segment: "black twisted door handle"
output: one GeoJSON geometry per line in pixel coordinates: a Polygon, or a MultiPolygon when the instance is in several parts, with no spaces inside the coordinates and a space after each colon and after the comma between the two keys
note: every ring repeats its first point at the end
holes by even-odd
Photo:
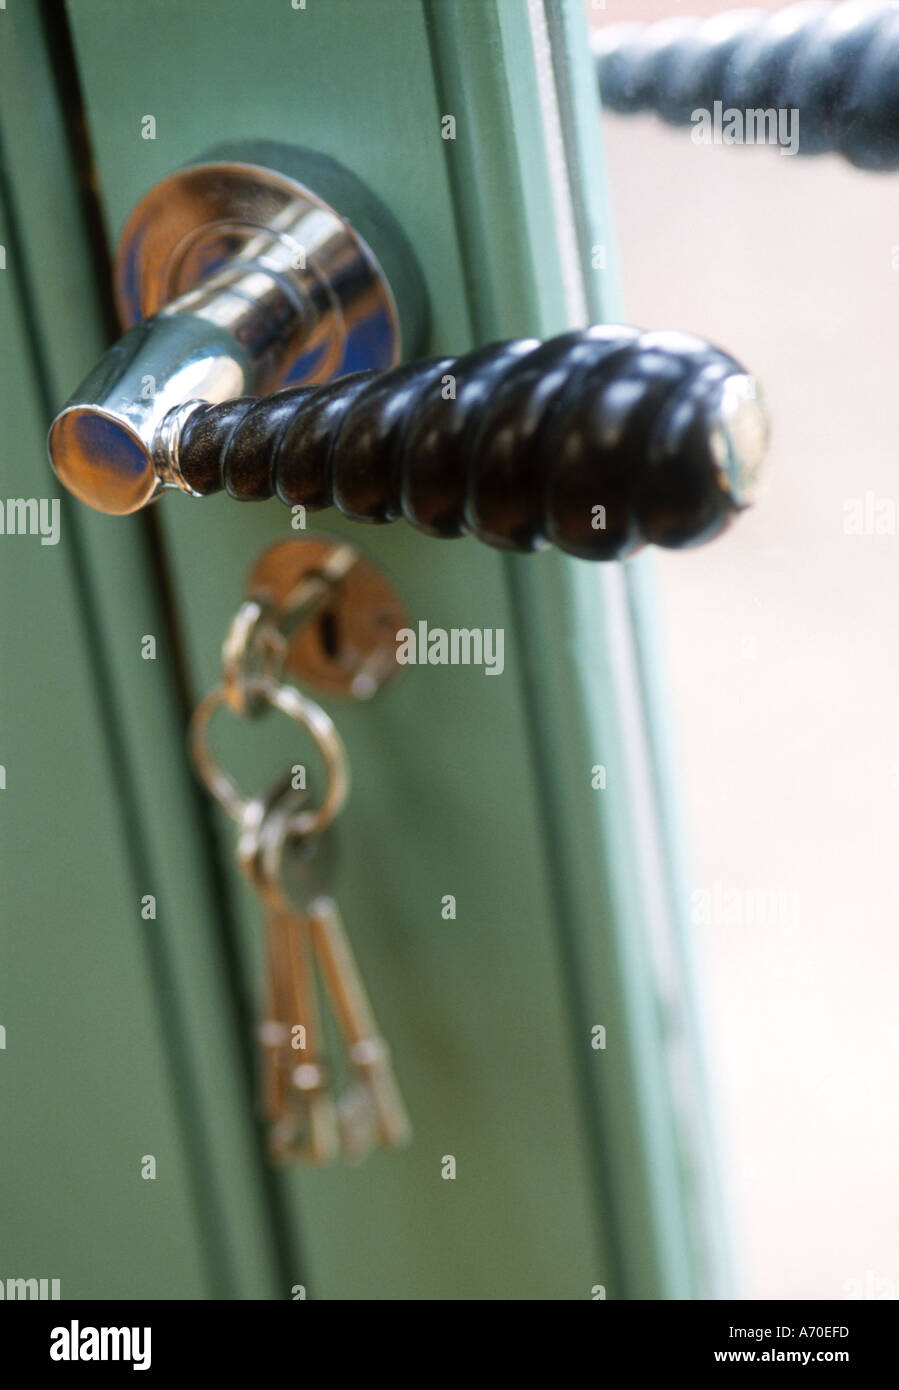
{"type": "Polygon", "coordinates": [[[541,342],[527,339],[481,347],[462,356],[400,362],[405,345],[420,333],[425,299],[413,256],[398,229],[355,178],[315,153],[265,145],[228,150],[166,178],[137,205],[123,234],[116,265],[121,318],[133,325],[94,368],[52,423],[48,448],[56,472],[72,493],[100,511],[120,515],[139,510],[167,487],[202,497],[222,489],[244,502],[271,497],[312,510],[335,506],[348,518],[368,523],[404,519],[432,537],[474,536],[495,547],[528,551],[550,543],[572,555],[596,560],[622,558],[647,542],[678,548],[714,537],[751,500],[766,441],[765,413],[754,381],[733,358],[695,336],[604,325],[541,342]],[[301,180],[313,180],[354,217],[326,203],[301,180]]]}
{"type": "Polygon", "coordinates": [[[614,24],[596,31],[593,41],[602,100],[610,109],[627,114],[650,110],[674,125],[690,124],[694,111],[713,109],[716,102],[736,111],[798,111],[798,154],[838,152],[858,168],[886,172],[899,169],[899,6],[860,0],[808,0],[770,13],[750,8],[701,19],[684,18],[655,24],[614,24]]]}
{"type": "Polygon", "coordinates": [[[289,389],[261,399],[247,398],[196,407],[183,424],[176,451],[181,483],[198,496],[224,489],[237,500],[260,500],[276,494],[285,504],[317,509],[335,505],[344,516],[362,522],[388,522],[401,517],[431,536],[454,537],[469,533],[494,546],[528,552],[548,541],[574,556],[595,560],[622,558],[647,541],[676,548],[715,537],[752,497],[767,430],[755,383],[735,360],[697,337],[614,326],[570,333],[546,342],[520,340],[493,345],[456,358],[437,358],[345,377],[321,387],[289,389]]]}

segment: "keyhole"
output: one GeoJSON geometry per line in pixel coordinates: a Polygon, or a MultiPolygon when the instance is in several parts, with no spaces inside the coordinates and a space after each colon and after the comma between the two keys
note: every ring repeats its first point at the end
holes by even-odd
{"type": "Polygon", "coordinates": [[[338,633],[337,614],[332,610],[326,610],[321,615],[319,621],[320,636],[323,649],[327,657],[332,660],[336,660],[338,656],[338,633]]]}

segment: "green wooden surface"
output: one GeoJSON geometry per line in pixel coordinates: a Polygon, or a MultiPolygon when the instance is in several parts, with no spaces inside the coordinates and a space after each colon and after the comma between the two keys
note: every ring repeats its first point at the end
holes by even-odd
{"type": "MultiPolygon", "coordinates": [[[[4,538],[0,554],[13,571],[5,596],[4,681],[25,725],[44,701],[32,737],[60,740],[56,777],[65,779],[64,832],[49,835],[44,853],[25,835],[26,817],[56,813],[60,787],[23,782],[3,839],[6,939],[27,978],[54,981],[54,1003],[38,1023],[55,1039],[57,999],[82,1020],[80,1035],[93,1060],[80,1065],[62,1037],[53,1043],[66,1067],[59,1076],[24,1065],[34,1093],[13,1111],[3,1189],[3,1215],[30,1210],[35,1217],[21,1233],[23,1259],[31,1238],[53,1249],[56,1209],[73,1245],[71,1296],[272,1296],[284,1286],[273,1260],[273,1231],[241,1073],[239,1040],[245,1027],[228,989],[208,856],[183,755],[183,726],[174,700],[171,655],[144,528],[135,519],[118,526],[66,502],[65,544],[41,549],[34,574],[15,569],[15,555],[27,557],[31,539],[4,538]],[[159,1194],[141,1240],[111,1221],[102,1187],[93,1206],[81,1194],[93,1171],[76,1167],[72,1185],[64,1179],[66,1157],[75,1166],[80,1143],[119,1144],[121,1092],[139,1113],[147,1109],[140,1152],[170,1151],[180,1134],[181,1192],[170,1163],[154,1184],[135,1177],[137,1158],[116,1181],[134,1181],[137,1213],[159,1194]],[[45,646],[22,627],[21,604],[41,602],[65,631],[81,666],[49,678],[40,668],[45,646]],[[15,1145],[16,1128],[26,1128],[36,1145],[62,1099],[71,1107],[54,1167],[35,1163],[15,1145]],[[116,1087],[107,1087],[96,1057],[93,1015],[102,1006],[122,1033],[118,1047],[102,1034],[116,1087]],[[69,978],[66,957],[55,943],[100,963],[93,989],[69,978]],[[48,895],[46,940],[15,923],[41,890],[48,895]],[[129,1010],[157,1010],[158,1030],[153,1043],[130,1040],[129,1010]],[[164,1072],[165,1112],[153,1116],[141,1056],[164,1072]],[[102,750],[85,761],[81,728],[70,700],[91,711],[102,750]],[[77,917],[54,925],[53,907],[65,904],[75,871],[83,892],[77,917]],[[128,977],[115,951],[121,937],[143,952],[143,970],[128,977]],[[157,921],[141,922],[138,903],[145,892],[158,897],[157,921]],[[140,660],[140,640],[147,633],[158,635],[158,660],[140,660]],[[62,576],[51,557],[68,552],[72,572],[62,576]],[[112,894],[117,878],[127,881],[127,894],[112,894]]],[[[14,204],[21,256],[3,275],[12,301],[26,300],[31,330],[26,343],[3,336],[12,365],[4,374],[3,489],[44,497],[54,488],[44,444],[47,417],[103,348],[97,304],[67,145],[69,113],[58,109],[35,5],[0,14],[0,119],[8,200],[14,204]],[[36,400],[26,434],[12,366],[36,400]]]]}
{"type": "MultiPolygon", "coordinates": [[[[166,1067],[186,1067],[197,1106],[175,1105],[193,1186],[195,1258],[208,1251],[210,1225],[224,1245],[218,1276],[241,1296],[289,1296],[292,1281],[325,1298],[589,1298],[596,1283],[611,1297],[685,1297],[710,1287],[697,1204],[686,1181],[683,1109],[673,1104],[672,1040],[682,993],[678,977],[660,997],[657,942],[670,930],[670,898],[646,840],[665,858],[656,801],[646,677],[652,654],[632,629],[626,576],[547,556],[509,559],[469,541],[436,543],[403,527],[352,529],[325,513],[313,527],[350,536],[391,571],[412,615],[436,626],[504,627],[507,669],[496,679],[469,668],[417,667],[366,707],[330,706],[349,747],[355,787],[342,823],[338,897],[413,1116],[416,1139],[407,1153],[376,1155],[360,1168],[263,1176],[246,1087],[243,1027],[259,974],[259,914],[228,863],[233,833],[223,824],[218,846],[207,837],[186,770],[173,672],[180,663],[195,696],[216,680],[220,644],[250,562],[262,545],[291,534],[285,509],[168,497],[157,510],[180,644],[151,665],[137,660],[134,632],[167,633],[142,524],[81,515],[87,590],[72,603],[89,604],[129,774],[106,794],[132,797],[165,910],[157,927],[180,1025],[165,1037],[166,1067]],[[593,763],[607,764],[608,790],[590,789],[593,763]],[[458,920],[441,919],[444,893],[458,897],[458,920]],[[593,1024],[608,1028],[607,1051],[590,1048],[593,1024]],[[457,1180],[441,1179],[442,1155],[457,1157],[457,1180]],[[210,1192],[196,1193],[196,1164],[209,1171],[210,1192]],[[224,863],[225,902],[216,899],[215,878],[224,863]]],[[[281,0],[138,4],[136,0],[70,0],[69,9],[106,222],[113,241],[133,203],[159,178],[219,140],[260,137],[311,145],[355,170],[390,207],[417,251],[431,296],[433,350],[456,351],[492,337],[551,332],[609,305],[564,251],[556,149],[544,134],[547,75],[556,66],[563,157],[580,188],[570,234],[575,253],[606,237],[585,29],[578,3],[552,8],[545,47],[537,7],[518,0],[331,0],[296,11],[281,0]],[[457,117],[456,142],[440,139],[442,115],[457,117]],[[139,138],[144,115],[157,117],[156,141],[139,138]]],[[[0,106],[35,288],[37,332],[50,389],[62,401],[99,347],[62,138],[47,122],[28,135],[11,60],[0,106]]],[[[283,722],[233,738],[244,771],[301,757],[283,722]]],[[[165,1295],[148,1256],[142,1292],[165,1295]]],[[[103,882],[104,862],[88,855],[87,882],[103,882]]],[[[37,42],[29,20],[17,19],[20,41],[37,42]]],[[[690,1055],[677,1085],[690,1090],[690,1055]]]]}
{"type": "MultiPolygon", "coordinates": [[[[36,535],[0,536],[0,582],[4,596],[0,620],[0,759],[6,770],[6,787],[1,791],[3,931],[0,935],[0,1023],[6,1032],[0,1055],[0,1169],[2,1176],[0,1278],[59,1278],[63,1297],[137,1297],[149,1288],[172,1297],[199,1297],[207,1278],[190,1192],[189,1158],[179,1132],[156,1000],[147,986],[151,925],[140,918],[140,894],[118,810],[100,692],[92,668],[84,624],[88,616],[79,602],[77,544],[71,506],[63,505],[59,544],[43,546],[36,535]],[[142,1180],[140,1160],[152,1153],[159,1167],[156,1181],[142,1180]]],[[[0,242],[6,249],[6,269],[0,273],[0,319],[3,343],[0,394],[2,496],[56,497],[43,463],[44,407],[30,362],[27,327],[17,285],[20,269],[14,230],[4,207],[0,221],[0,242]]]]}

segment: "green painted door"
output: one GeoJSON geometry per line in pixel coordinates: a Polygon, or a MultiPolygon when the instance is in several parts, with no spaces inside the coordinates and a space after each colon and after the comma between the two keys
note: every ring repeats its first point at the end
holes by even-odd
{"type": "MultiPolygon", "coordinates": [[[[506,668],[497,680],[472,667],[415,667],[368,706],[328,706],[347,742],[355,785],[343,819],[337,897],[396,1064],[416,1132],[409,1150],[319,1172],[267,1167],[254,1102],[253,1024],[261,962],[260,914],[232,865],[233,828],[212,816],[188,769],[183,731],[192,704],[216,681],[220,643],[256,552],[292,532],[285,508],[171,498],[136,519],[99,518],[62,497],[57,545],[28,534],[0,538],[3,592],[0,734],[3,906],[0,1277],[60,1277],[64,1297],[241,1297],[362,1299],[677,1298],[720,1295],[727,1273],[679,893],[651,632],[652,580],[647,561],[596,567],[548,554],[510,558],[467,541],[436,543],[402,525],[360,532],[324,513],[314,528],[350,536],[391,573],[412,617],[436,626],[504,628],[506,668]],[[156,636],[156,660],[141,659],[144,636],[156,636]],[[443,895],[456,896],[456,920],[442,918],[443,895]],[[156,919],[141,916],[146,894],[157,898],[156,919]]],[[[276,139],[318,149],[357,173],[390,208],[415,249],[428,286],[433,352],[617,316],[595,96],[580,0],[155,0],[73,0],[64,8],[10,0],[0,14],[2,496],[58,499],[43,447],[47,421],[102,350],[110,325],[101,232],[112,245],[132,205],[161,177],[223,140],[276,139]]],[[[273,722],[262,738],[273,767],[291,759],[287,726],[273,722]]]]}

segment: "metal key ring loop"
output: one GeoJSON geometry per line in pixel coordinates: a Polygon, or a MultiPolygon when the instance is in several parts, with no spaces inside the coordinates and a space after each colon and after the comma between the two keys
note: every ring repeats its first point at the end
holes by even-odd
{"type": "MultiPolygon", "coordinates": [[[[303,836],[321,833],[333,820],[343,806],[349,790],[349,769],[345,747],[331,719],[321,707],[303,695],[295,687],[268,681],[260,681],[250,686],[250,692],[272,708],[278,709],[303,728],[313,740],[324,763],[328,781],[324,798],[319,808],[300,811],[289,822],[286,832],[303,836]]],[[[246,796],[213,757],[208,744],[208,729],[213,715],[219,707],[230,705],[225,686],[219,686],[205,696],[195,710],[189,729],[190,752],[196,772],[214,799],[231,818],[241,824],[258,798],[246,796]]]]}
{"type": "MultiPolygon", "coordinates": [[[[272,911],[290,911],[278,875],[272,872],[269,860],[271,855],[270,845],[273,836],[283,844],[291,814],[283,807],[284,791],[283,784],[274,783],[269,788],[250,800],[241,821],[237,847],[237,857],[240,868],[255,890],[272,911]]],[[[277,856],[280,869],[280,851],[277,856]]]]}
{"type": "Polygon", "coordinates": [[[259,709],[253,706],[253,698],[264,704],[265,698],[261,691],[263,684],[275,682],[276,672],[272,665],[278,655],[283,664],[283,641],[273,623],[270,605],[258,599],[247,599],[241,604],[230,625],[222,649],[222,685],[226,705],[238,716],[256,715],[259,709]],[[255,669],[246,670],[251,662],[255,669]]]}

